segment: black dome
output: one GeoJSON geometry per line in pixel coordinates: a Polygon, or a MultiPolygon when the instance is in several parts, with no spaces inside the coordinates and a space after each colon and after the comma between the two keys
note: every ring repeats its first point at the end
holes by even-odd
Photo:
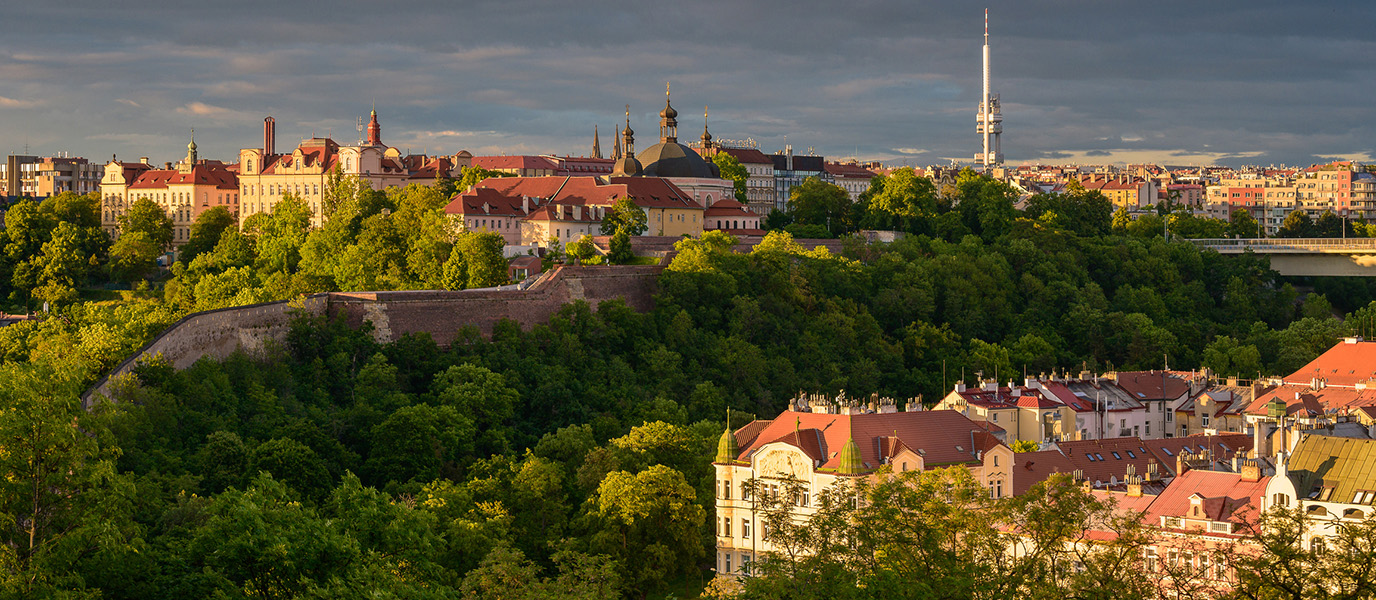
{"type": "Polygon", "coordinates": [[[679,143],[661,142],[639,153],[636,158],[643,167],[643,175],[659,177],[714,178],[719,177],[715,164],[708,162],[692,149],[679,143]]]}

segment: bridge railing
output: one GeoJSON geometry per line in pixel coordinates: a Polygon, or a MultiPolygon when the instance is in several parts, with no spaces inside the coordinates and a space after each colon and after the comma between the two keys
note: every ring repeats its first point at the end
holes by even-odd
{"type": "Polygon", "coordinates": [[[1349,250],[1376,250],[1376,238],[1267,238],[1265,239],[1196,239],[1190,241],[1201,247],[1219,250],[1233,250],[1240,251],[1248,249],[1264,252],[1270,250],[1312,250],[1316,251],[1349,250]]]}

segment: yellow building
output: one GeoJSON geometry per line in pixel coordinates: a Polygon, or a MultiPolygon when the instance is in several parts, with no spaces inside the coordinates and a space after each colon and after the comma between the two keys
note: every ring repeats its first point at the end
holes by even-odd
{"type": "Polygon", "coordinates": [[[885,466],[895,472],[918,471],[957,466],[965,468],[996,498],[1012,496],[1012,451],[1000,438],[955,411],[899,411],[894,401],[876,398],[867,403],[815,397],[796,399],[792,407],[772,420],[758,420],[722,435],[714,463],[716,474],[715,528],[717,544],[716,572],[731,576],[743,573],[751,561],[777,548],[764,540],[762,514],[749,492],[752,487],[774,493],[795,487],[798,492],[792,502],[803,519],[816,512],[814,500],[826,489],[839,482],[875,476],[885,466]]]}
{"type": "Polygon", "coordinates": [[[967,389],[963,383],[958,383],[953,390],[937,404],[936,409],[959,412],[972,420],[989,422],[1007,432],[1007,442],[1030,441],[1040,444],[1057,441],[1082,439],[1080,428],[1068,425],[1077,423],[1077,411],[1063,403],[1050,398],[1040,388],[1009,386],[1000,388],[996,382],[988,381],[979,388],[967,389]]]}
{"type": "Polygon", "coordinates": [[[194,139],[188,146],[187,158],[175,165],[167,164],[165,169],[156,169],[144,159],[139,163],[111,162],[106,165],[100,185],[102,216],[102,227],[113,237],[118,235],[119,218],[140,198],[151,199],[164,209],[173,223],[173,246],[179,246],[189,240],[192,224],[200,214],[215,207],[223,207],[232,215],[239,213],[239,188],[234,166],[215,161],[199,159],[194,139]]]}
{"type": "Polygon", "coordinates": [[[367,131],[367,139],[354,146],[342,146],[330,138],[311,138],[303,141],[289,154],[275,154],[275,120],[271,117],[265,118],[263,148],[244,148],[239,153],[240,165],[239,173],[242,199],[241,222],[253,214],[271,211],[273,206],[287,194],[292,194],[306,202],[313,212],[312,225],[321,226],[323,219],[323,197],[326,192],[329,173],[338,165],[342,174],[363,178],[376,191],[413,182],[430,183],[440,174],[446,177],[459,177],[455,159],[448,157],[429,158],[422,155],[402,156],[398,150],[382,145],[380,125],[375,110],[371,116],[367,131]]]}

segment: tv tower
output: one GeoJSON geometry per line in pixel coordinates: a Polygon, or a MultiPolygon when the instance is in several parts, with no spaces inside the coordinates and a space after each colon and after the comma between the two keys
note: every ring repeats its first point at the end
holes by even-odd
{"type": "Polygon", "coordinates": [[[988,28],[988,9],[986,9],[983,54],[983,85],[981,101],[977,113],[977,130],[982,140],[982,153],[975,155],[975,162],[986,169],[1003,164],[1004,159],[1001,150],[1000,135],[1002,131],[1002,119],[999,95],[990,92],[990,52],[988,28]]]}

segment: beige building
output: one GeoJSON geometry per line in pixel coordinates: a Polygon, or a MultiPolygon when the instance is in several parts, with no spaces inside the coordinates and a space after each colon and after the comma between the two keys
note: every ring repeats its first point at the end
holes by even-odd
{"type": "Polygon", "coordinates": [[[241,222],[254,214],[271,211],[273,206],[287,194],[292,194],[306,202],[313,212],[312,225],[319,227],[323,221],[323,197],[326,192],[329,174],[337,165],[343,175],[359,177],[369,182],[373,189],[380,190],[393,186],[403,186],[413,182],[430,184],[440,173],[447,177],[459,177],[458,157],[427,157],[422,155],[402,156],[397,149],[385,146],[381,141],[381,128],[374,110],[367,128],[367,138],[354,146],[342,146],[330,138],[311,138],[303,141],[288,154],[275,154],[275,120],[271,117],[265,118],[263,147],[242,149],[239,155],[240,163],[239,174],[242,201],[241,222]]]}
{"type": "Polygon", "coordinates": [[[156,169],[144,159],[137,163],[111,162],[104,166],[104,176],[100,183],[102,226],[112,237],[117,236],[120,217],[140,198],[151,199],[164,209],[173,223],[173,245],[178,246],[189,240],[191,225],[200,214],[214,207],[224,207],[232,216],[239,213],[239,188],[234,166],[199,158],[194,140],[188,146],[188,153],[185,159],[175,165],[167,163],[163,169],[156,169]]]}
{"type": "Polygon", "coordinates": [[[867,403],[813,396],[794,400],[793,407],[771,420],[758,420],[722,435],[714,463],[716,474],[715,503],[716,571],[729,577],[746,572],[751,561],[777,549],[764,539],[762,516],[751,488],[777,495],[796,485],[799,493],[791,500],[803,519],[816,512],[815,500],[821,492],[837,483],[875,476],[885,469],[895,472],[930,470],[941,467],[965,467],[996,499],[1013,495],[1012,451],[1000,438],[953,410],[900,412],[892,400],[875,398],[867,403]]]}
{"type": "Polygon", "coordinates": [[[103,173],[102,166],[89,163],[85,158],[65,156],[43,157],[10,155],[5,163],[0,163],[0,196],[44,198],[66,192],[71,192],[81,195],[98,191],[103,173]]]}
{"type": "Polygon", "coordinates": [[[647,216],[647,236],[699,237],[703,230],[704,207],[668,179],[651,177],[562,177],[512,177],[490,178],[476,184],[473,189],[456,194],[444,210],[462,229],[497,231],[512,245],[546,245],[552,237],[564,246],[584,235],[600,236],[602,218],[619,198],[630,198],[647,216]]]}
{"type": "Polygon", "coordinates": [[[1325,548],[1327,538],[1335,537],[1341,524],[1359,522],[1373,515],[1373,509],[1376,504],[1376,440],[1333,437],[1312,433],[1303,436],[1291,453],[1279,453],[1276,462],[1276,475],[1270,479],[1263,498],[1262,509],[1281,508],[1301,508],[1308,519],[1309,529],[1303,542],[1306,548],[1325,548]]]}

